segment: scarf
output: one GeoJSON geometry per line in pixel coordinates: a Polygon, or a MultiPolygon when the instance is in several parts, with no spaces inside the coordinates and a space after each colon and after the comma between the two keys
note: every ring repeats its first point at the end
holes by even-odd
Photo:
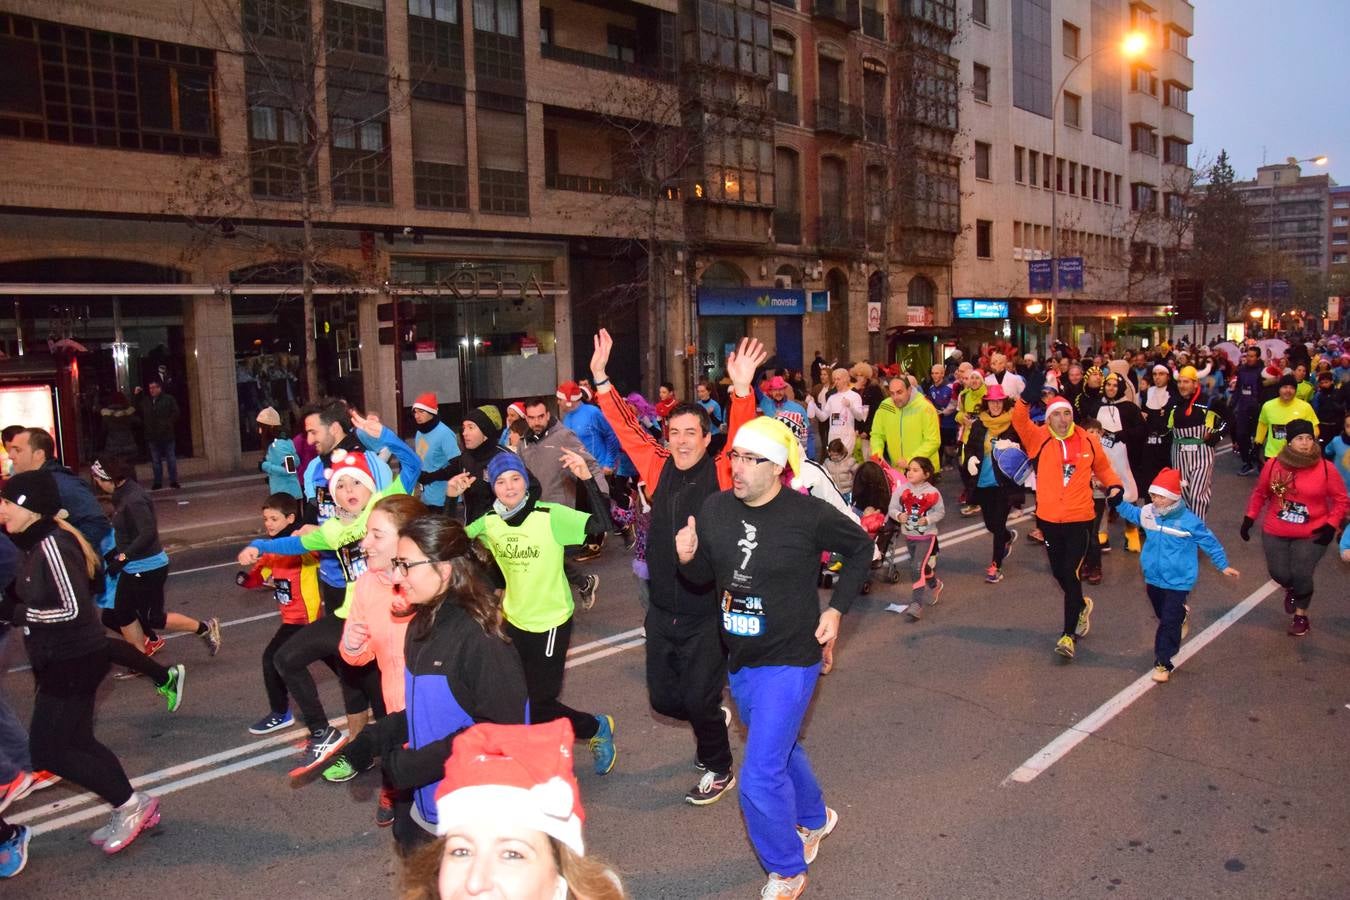
{"type": "Polygon", "coordinates": [[[1286,467],[1292,469],[1303,469],[1313,466],[1322,459],[1320,448],[1316,447],[1307,453],[1301,453],[1295,450],[1291,444],[1286,444],[1277,455],[1277,460],[1286,467]]]}
{"type": "Polygon", "coordinates": [[[54,518],[49,516],[43,516],[22,531],[16,533],[8,534],[11,540],[19,550],[25,553],[30,553],[49,535],[53,533],[59,526],[54,518]]]}
{"type": "Polygon", "coordinates": [[[1011,411],[1006,411],[997,416],[993,415],[986,411],[980,411],[979,418],[986,430],[984,442],[984,453],[989,454],[993,441],[999,438],[1011,425],[1011,411]]]}
{"type": "Polygon", "coordinates": [[[542,432],[536,432],[532,429],[528,430],[524,439],[526,443],[532,444],[537,443],[547,436],[558,422],[555,416],[550,414],[546,427],[542,432]]]}
{"type": "Polygon", "coordinates": [[[432,415],[425,423],[418,423],[414,422],[417,433],[426,434],[433,430],[440,424],[440,420],[439,416],[432,415]]]}
{"type": "Polygon", "coordinates": [[[528,490],[526,494],[518,504],[513,507],[507,507],[499,500],[493,500],[493,508],[503,520],[509,520],[523,509],[530,501],[528,490]]]}

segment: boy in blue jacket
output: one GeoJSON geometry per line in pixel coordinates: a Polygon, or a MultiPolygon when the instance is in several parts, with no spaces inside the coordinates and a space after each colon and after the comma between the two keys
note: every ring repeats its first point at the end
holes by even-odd
{"type": "Polygon", "coordinates": [[[1223,547],[1203,521],[1184,505],[1180,472],[1171,468],[1164,468],[1149,487],[1150,503],[1142,507],[1121,503],[1122,495],[1118,493],[1107,500],[1127,522],[1143,529],[1148,534],[1140,559],[1147,593],[1159,622],[1155,640],[1155,665],[1151,675],[1155,682],[1167,682],[1173,669],[1172,659],[1189,630],[1189,609],[1185,601],[1198,576],[1198,549],[1203,551],[1224,575],[1236,578],[1241,573],[1229,565],[1223,547]]]}

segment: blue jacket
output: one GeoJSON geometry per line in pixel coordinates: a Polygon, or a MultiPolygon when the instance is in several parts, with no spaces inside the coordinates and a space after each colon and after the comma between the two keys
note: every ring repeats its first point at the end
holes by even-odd
{"type": "MultiPolygon", "coordinates": [[[[1329,441],[1324,452],[1325,456],[1333,462],[1346,485],[1348,491],[1350,491],[1350,444],[1343,432],[1329,441]]],[[[1350,533],[1350,527],[1346,530],[1350,533]]]]}
{"type": "Polygon", "coordinates": [[[1179,502],[1168,514],[1159,517],[1151,502],[1142,508],[1131,504],[1122,504],[1118,509],[1119,515],[1128,522],[1144,529],[1147,535],[1141,555],[1141,565],[1146,583],[1171,590],[1190,591],[1198,576],[1198,549],[1203,550],[1220,572],[1229,566],[1223,547],[1203,521],[1185,506],[1184,502],[1179,502]]]}
{"type": "Polygon", "coordinates": [[[615,469],[618,456],[621,450],[617,436],[597,406],[583,403],[563,418],[563,425],[574,433],[602,468],[615,469]]]}
{"type": "MultiPolygon", "coordinates": [[[[461,451],[455,434],[451,428],[442,421],[438,421],[436,425],[427,432],[417,431],[413,438],[413,445],[420,459],[423,471],[432,472],[445,467],[452,460],[459,456],[461,451]]],[[[424,486],[422,497],[423,503],[433,507],[443,507],[446,501],[447,481],[436,481],[424,486]]]]}
{"type": "Polygon", "coordinates": [[[57,462],[49,460],[40,469],[51,474],[56,482],[62,507],[67,511],[69,523],[79,531],[94,549],[99,547],[105,537],[111,530],[111,524],[103,512],[90,486],[69,469],[57,462]]]}
{"type": "Polygon", "coordinates": [[[284,460],[290,456],[293,467],[298,461],[297,451],[291,438],[275,438],[268,448],[265,457],[260,466],[261,471],[267,475],[269,494],[282,493],[298,498],[303,496],[299,478],[295,471],[287,471],[284,460]]]}

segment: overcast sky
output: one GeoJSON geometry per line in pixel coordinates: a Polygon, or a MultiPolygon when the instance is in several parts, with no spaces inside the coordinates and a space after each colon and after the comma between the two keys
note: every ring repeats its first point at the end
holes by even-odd
{"type": "MultiPolygon", "coordinates": [[[[1350,183],[1350,0],[1290,0],[1281,4],[1264,0],[1195,0],[1195,34],[1188,47],[1195,64],[1195,83],[1189,107],[1195,118],[1192,160],[1211,159],[1226,148],[1238,179],[1252,179],[1263,160],[1273,163],[1289,157],[1329,156],[1326,170],[1341,184],[1350,183]]],[[[1304,163],[1304,175],[1313,168],[1304,163]]]]}

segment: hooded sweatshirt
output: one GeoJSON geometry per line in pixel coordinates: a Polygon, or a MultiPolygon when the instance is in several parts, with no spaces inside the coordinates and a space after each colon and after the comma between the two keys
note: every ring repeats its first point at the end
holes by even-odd
{"type": "Polygon", "coordinates": [[[1228,561],[1222,545],[1202,520],[1186,507],[1184,502],[1178,501],[1166,514],[1159,513],[1152,502],[1140,507],[1125,502],[1116,509],[1124,520],[1143,529],[1147,536],[1141,554],[1140,561],[1145,583],[1166,589],[1190,592],[1198,576],[1197,548],[1205,553],[1219,571],[1228,568],[1228,561]]]}

